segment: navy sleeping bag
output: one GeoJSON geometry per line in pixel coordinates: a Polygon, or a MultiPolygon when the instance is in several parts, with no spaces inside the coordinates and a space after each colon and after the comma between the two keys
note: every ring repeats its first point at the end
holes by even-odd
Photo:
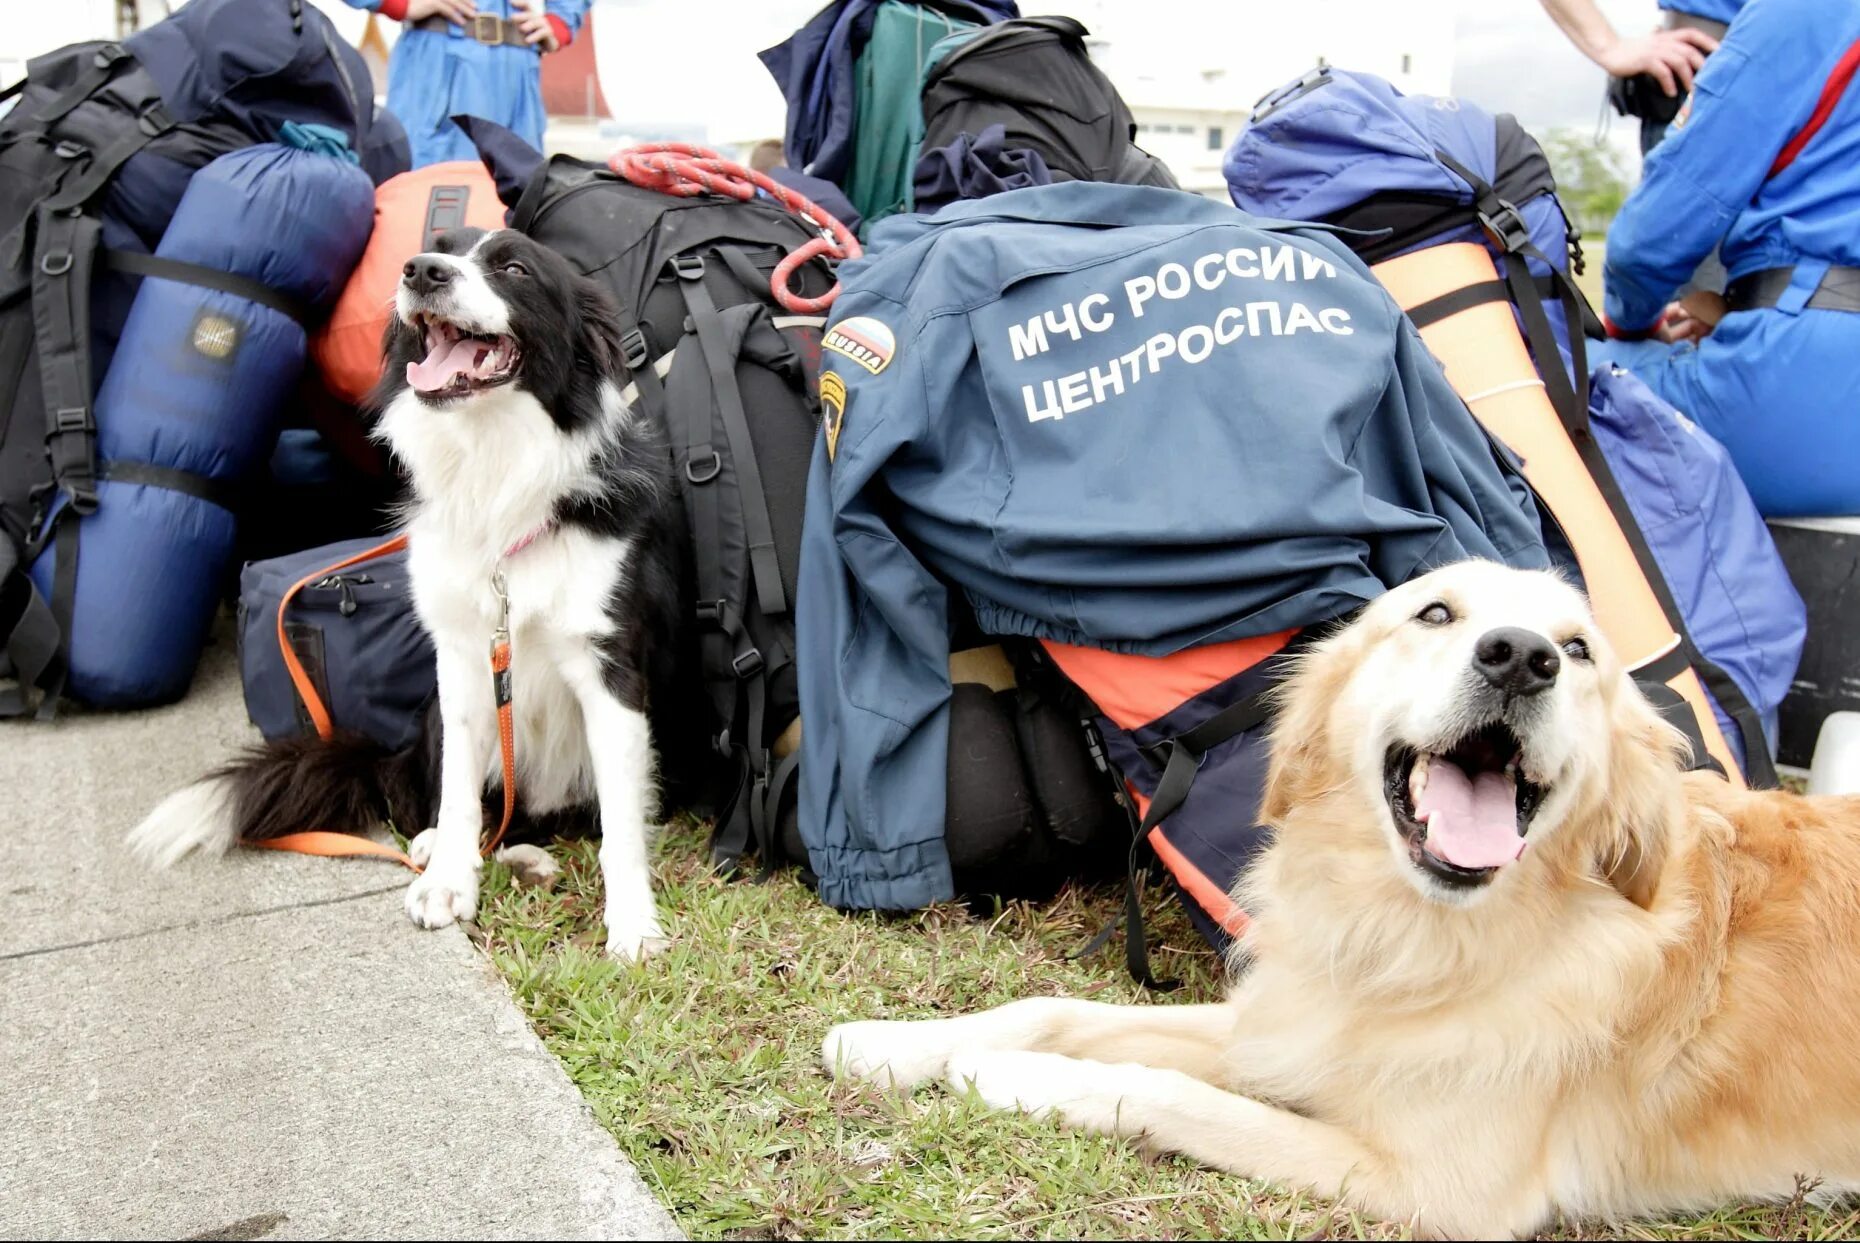
{"type": "MultiPolygon", "coordinates": [[[[267,143],[223,155],[194,175],[155,253],[250,279],[282,297],[255,297],[151,276],[143,279],[96,400],[99,505],[76,525],[78,548],[67,692],[92,705],[123,707],[165,702],[183,695],[202,647],[234,546],[235,524],[229,496],[272,453],[279,410],[298,380],[305,358],[306,330],[283,306],[326,307],[339,292],[365,246],[373,224],[374,186],[362,169],[339,158],[267,143]]],[[[31,575],[40,592],[51,598],[56,545],[36,559],[31,575]]]]}

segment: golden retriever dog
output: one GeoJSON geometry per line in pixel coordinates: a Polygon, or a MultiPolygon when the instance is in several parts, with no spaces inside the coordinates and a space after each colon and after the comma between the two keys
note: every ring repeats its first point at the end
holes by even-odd
{"type": "Polygon", "coordinates": [[[1253,919],[1237,951],[1246,964],[1226,1004],[1127,1007],[1038,998],[967,1016],[920,1022],[856,1022],[833,1029],[822,1051],[830,1072],[906,1087],[935,1078],[999,1107],[1050,1113],[1084,1130],[1131,1136],[1229,1172],[1308,1190],[1433,1236],[1495,1238],[1536,1231],[1556,1219],[1619,1218],[1788,1196],[1804,1174],[1831,1200],[1860,1188],[1860,801],[1740,791],[1711,773],[1682,774],[1683,743],[1636,689],[1602,639],[1579,593],[1555,577],[1469,561],[1392,590],[1311,651],[1285,685],[1262,814],[1275,838],[1238,891],[1253,919]]]}

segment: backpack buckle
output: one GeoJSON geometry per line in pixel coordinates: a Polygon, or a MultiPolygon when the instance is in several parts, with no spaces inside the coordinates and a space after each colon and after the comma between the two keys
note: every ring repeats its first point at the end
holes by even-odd
{"type": "Polygon", "coordinates": [[[162,106],[161,101],[157,99],[150,102],[138,115],[137,121],[140,131],[150,138],[159,137],[172,128],[174,124],[162,106]]]}
{"type": "Polygon", "coordinates": [[[66,407],[57,409],[52,416],[52,429],[47,438],[56,435],[75,433],[88,433],[94,430],[88,407],[66,407]]]}
{"type": "Polygon", "coordinates": [[[1516,206],[1502,199],[1496,199],[1497,211],[1488,211],[1483,203],[1476,211],[1480,223],[1507,253],[1520,252],[1531,243],[1530,229],[1516,206]]]}
{"type": "Polygon", "coordinates": [[[649,351],[642,329],[635,327],[627,330],[620,339],[623,361],[630,371],[637,371],[647,363],[649,351]]]}
{"type": "Polygon", "coordinates": [[[39,266],[42,273],[47,276],[56,277],[62,276],[69,272],[74,265],[74,256],[71,251],[63,250],[52,252],[48,252],[41,257],[39,266]]]}
{"type": "Polygon", "coordinates": [[[712,625],[721,624],[727,607],[727,602],[722,600],[698,602],[695,608],[696,619],[701,623],[712,625]]]}
{"type": "Polygon", "coordinates": [[[62,139],[53,148],[55,156],[68,161],[74,161],[88,157],[90,153],[89,148],[82,144],[68,139],[62,139]]]}
{"type": "Polygon", "coordinates": [[[701,279],[705,270],[705,262],[701,256],[693,254],[681,254],[673,257],[671,264],[674,271],[680,279],[692,281],[701,279]]]}
{"type": "Polygon", "coordinates": [[[738,680],[746,680],[761,673],[766,664],[759,649],[751,648],[732,659],[731,666],[738,680]]]}
{"type": "Polygon", "coordinates": [[[1249,123],[1259,123],[1288,103],[1327,83],[1330,79],[1330,66],[1321,62],[1317,66],[1307,71],[1295,81],[1268,92],[1257,100],[1249,116],[1249,123]]]}
{"type": "Polygon", "coordinates": [[[721,472],[721,455],[712,449],[707,461],[702,462],[700,471],[700,461],[696,459],[687,462],[685,472],[687,479],[695,485],[707,484],[715,480],[721,472]]]}

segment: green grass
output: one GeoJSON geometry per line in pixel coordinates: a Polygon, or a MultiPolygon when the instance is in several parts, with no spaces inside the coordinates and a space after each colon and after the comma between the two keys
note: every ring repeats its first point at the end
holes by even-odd
{"type": "MultiPolygon", "coordinates": [[[[490,868],[476,940],[504,973],[544,1041],[683,1228],[696,1238],[1310,1238],[1405,1237],[1401,1230],[1173,1158],[1150,1156],[1129,1142],[1077,1134],[1025,1116],[999,1114],[928,1088],[911,1097],[830,1083],[817,1064],[825,1029],[841,1019],[946,1015],[1038,994],[1146,1001],[1124,974],[1117,943],[1084,963],[1064,959],[1119,908],[1116,888],[1069,890],[1051,904],[1010,904],[984,918],[947,906],[906,917],[844,916],[825,908],[789,874],[760,885],[711,876],[699,830],[671,830],[657,848],[656,875],[674,946],[641,968],[618,965],[601,955],[599,867],[590,842],[562,843],[564,874],[552,892],[515,888],[502,868],[490,868]]],[[[1627,1230],[1633,1238],[1835,1238],[1860,1230],[1860,1215],[1828,1215],[1797,1203],[1627,1230]]],[[[1156,968],[1186,982],[1168,1001],[1210,1000],[1219,996],[1219,964],[1184,920],[1157,901],[1156,968]]]]}

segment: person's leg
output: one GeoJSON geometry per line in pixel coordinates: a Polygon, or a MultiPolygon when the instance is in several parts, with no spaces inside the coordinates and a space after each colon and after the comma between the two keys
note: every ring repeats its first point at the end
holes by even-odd
{"type": "Polygon", "coordinates": [[[1853,394],[1860,390],[1860,314],[1832,311],[1788,313],[1767,309],[1728,315],[1703,343],[1671,346],[1655,341],[1590,343],[1590,362],[1621,365],[1726,447],[1759,510],[1767,516],[1814,516],[1860,513],[1860,415],[1854,408],[1853,394]]]}
{"type": "Polygon", "coordinates": [[[411,156],[411,167],[415,169],[454,158],[445,132],[464,137],[450,122],[451,71],[448,45],[454,40],[443,32],[406,29],[402,32],[392,52],[389,64],[387,106],[406,130],[411,156]]]}

